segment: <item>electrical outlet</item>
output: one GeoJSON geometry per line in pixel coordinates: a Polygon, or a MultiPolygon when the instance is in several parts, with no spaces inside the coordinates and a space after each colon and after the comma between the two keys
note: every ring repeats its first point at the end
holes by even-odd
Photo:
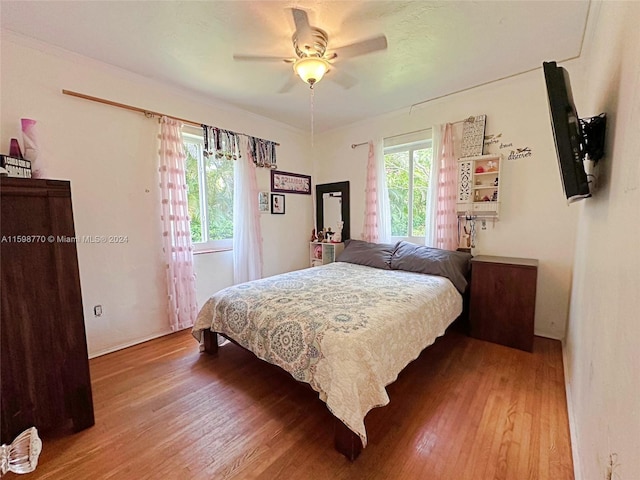
{"type": "Polygon", "coordinates": [[[99,317],[102,316],[103,310],[102,305],[98,305],[94,306],[94,315],[95,317],[99,317]]]}

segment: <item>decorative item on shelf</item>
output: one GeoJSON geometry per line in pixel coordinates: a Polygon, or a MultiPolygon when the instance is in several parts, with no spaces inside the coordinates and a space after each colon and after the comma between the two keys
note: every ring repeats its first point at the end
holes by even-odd
{"type": "Polygon", "coordinates": [[[10,472],[18,474],[24,474],[33,472],[37,466],[39,456],[42,450],[42,442],[35,427],[32,427],[22,432],[10,445],[0,445],[0,476],[10,472]]]}
{"type": "Polygon", "coordinates": [[[10,145],[9,156],[20,159],[23,159],[23,157],[18,140],[16,138],[12,138],[10,141],[10,145]]]}
{"type": "Polygon", "coordinates": [[[475,172],[476,174],[480,174],[485,172],[485,170],[483,166],[482,165],[478,165],[480,166],[476,167],[475,172]]]}
{"type": "Polygon", "coordinates": [[[474,196],[474,201],[477,202],[481,200],[480,198],[480,194],[479,190],[476,190],[474,196]]]}
{"type": "Polygon", "coordinates": [[[499,181],[498,177],[496,177],[494,182],[493,184],[494,186],[498,186],[499,182],[499,181]]]}
{"type": "Polygon", "coordinates": [[[482,201],[486,202],[491,201],[490,197],[486,195],[484,197],[483,195],[482,201]]]}
{"type": "Polygon", "coordinates": [[[322,245],[315,245],[314,249],[313,256],[315,259],[322,259],[322,245]]]}
{"type": "Polygon", "coordinates": [[[32,177],[40,178],[44,176],[38,162],[39,152],[36,127],[36,121],[32,119],[22,118],[21,123],[24,151],[23,157],[31,162],[32,177]]]}
{"type": "Polygon", "coordinates": [[[317,241],[319,242],[323,242],[324,240],[324,232],[321,230],[320,230],[317,235],[317,241]]]}
{"type": "Polygon", "coordinates": [[[311,236],[310,241],[313,242],[317,241],[316,229],[312,229],[312,233],[311,236]]]}
{"type": "Polygon", "coordinates": [[[325,233],[325,241],[327,242],[331,242],[334,234],[334,232],[332,232],[331,227],[328,227],[325,233]]]}
{"type": "Polygon", "coordinates": [[[497,171],[497,163],[491,160],[487,162],[487,172],[493,172],[497,171]]]}
{"type": "Polygon", "coordinates": [[[344,223],[343,221],[339,221],[338,224],[337,230],[332,239],[333,243],[341,243],[342,241],[342,231],[344,223]]]}
{"type": "Polygon", "coordinates": [[[491,201],[497,201],[498,197],[498,191],[496,190],[494,190],[492,196],[491,201]]]}

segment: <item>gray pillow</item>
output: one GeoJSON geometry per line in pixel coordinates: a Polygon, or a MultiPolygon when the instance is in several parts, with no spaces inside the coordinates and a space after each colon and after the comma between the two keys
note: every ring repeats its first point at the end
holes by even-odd
{"type": "Polygon", "coordinates": [[[345,241],[345,247],[336,260],[336,261],[345,262],[368,266],[376,268],[389,270],[392,256],[397,244],[382,244],[372,243],[360,240],[349,239],[345,241]]]}
{"type": "Polygon", "coordinates": [[[463,293],[467,285],[467,275],[469,271],[470,265],[471,254],[463,252],[445,250],[413,244],[405,241],[401,241],[397,245],[390,262],[391,269],[442,276],[449,279],[460,293],[463,293]]]}

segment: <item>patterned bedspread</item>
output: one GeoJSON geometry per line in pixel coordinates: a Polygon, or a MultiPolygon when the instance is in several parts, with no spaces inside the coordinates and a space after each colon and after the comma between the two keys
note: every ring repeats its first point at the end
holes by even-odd
{"type": "Polygon", "coordinates": [[[441,277],[395,270],[383,270],[349,263],[338,262],[330,264],[287,273],[226,288],[213,295],[202,308],[193,329],[194,336],[201,341],[201,331],[207,329],[225,334],[267,362],[280,366],[298,380],[310,384],[334,415],[360,436],[366,447],[365,415],[373,408],[385,405],[390,401],[384,387],[393,382],[402,369],[432,343],[462,311],[462,297],[449,280],[441,277]]]}

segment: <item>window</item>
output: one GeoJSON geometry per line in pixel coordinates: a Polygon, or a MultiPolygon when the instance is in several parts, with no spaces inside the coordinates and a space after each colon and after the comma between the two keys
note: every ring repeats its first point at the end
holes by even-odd
{"type": "Polygon", "coordinates": [[[213,248],[231,248],[233,236],[233,198],[234,176],[234,162],[223,158],[218,160],[214,155],[204,157],[204,142],[202,136],[183,132],[183,139],[186,156],[186,178],[188,190],[188,209],[191,222],[191,236],[195,251],[213,248]]]}
{"type": "Polygon", "coordinates": [[[432,143],[430,139],[388,147],[385,145],[384,154],[391,218],[391,235],[412,241],[419,241],[424,238],[426,233],[427,207],[427,199],[430,183],[430,176],[432,160],[432,143]]]}

